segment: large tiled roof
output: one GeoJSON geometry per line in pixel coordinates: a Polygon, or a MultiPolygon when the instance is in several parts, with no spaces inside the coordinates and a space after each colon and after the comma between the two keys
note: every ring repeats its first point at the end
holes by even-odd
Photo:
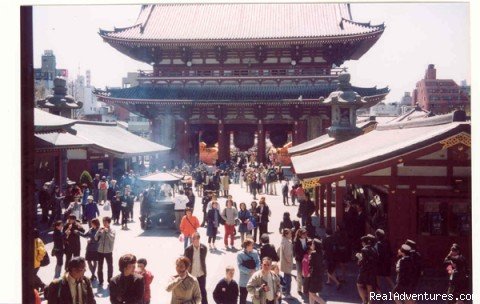
{"type": "MultiPolygon", "coordinates": [[[[250,86],[246,85],[238,86],[188,86],[152,86],[147,87],[139,86],[122,89],[109,89],[106,93],[108,97],[116,99],[153,100],[170,100],[225,101],[270,101],[286,99],[297,99],[301,96],[305,99],[317,99],[322,96],[326,97],[338,88],[336,84],[331,85],[307,86],[250,86]]],[[[363,88],[353,87],[353,90],[365,97],[371,96],[384,95],[389,92],[389,88],[363,88]]]]}
{"type": "Polygon", "coordinates": [[[384,31],[384,25],[373,26],[368,23],[360,23],[352,21],[349,4],[339,3],[239,3],[235,4],[217,3],[202,4],[165,4],[143,5],[135,25],[125,28],[117,28],[112,31],[100,30],[100,35],[105,38],[122,40],[161,41],[228,40],[248,40],[343,37],[357,36],[384,31]]]}
{"type": "Polygon", "coordinates": [[[336,174],[340,174],[351,170],[368,166],[372,164],[390,159],[435,143],[450,136],[463,132],[470,133],[470,124],[465,122],[452,122],[453,115],[444,115],[443,117],[439,116],[424,119],[421,121],[402,123],[386,124],[381,126],[377,124],[377,129],[368,133],[323,149],[318,150],[304,155],[293,156],[291,159],[296,172],[300,178],[317,177],[323,177],[336,174]],[[445,121],[450,118],[450,122],[445,121]]]}

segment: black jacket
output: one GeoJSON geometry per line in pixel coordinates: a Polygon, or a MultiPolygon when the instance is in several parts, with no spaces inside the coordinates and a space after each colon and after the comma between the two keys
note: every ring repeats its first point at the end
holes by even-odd
{"type": "Polygon", "coordinates": [[[298,239],[294,241],[294,256],[296,261],[301,263],[302,260],[304,256],[307,251],[307,248],[303,249],[302,243],[301,243],[300,239],[298,239]]]}
{"type": "Polygon", "coordinates": [[[136,274],[129,276],[123,276],[123,274],[119,274],[111,279],[109,286],[110,294],[110,302],[113,304],[142,304],[144,296],[144,281],[142,276],[136,274]]]}
{"type": "Polygon", "coordinates": [[[239,288],[237,282],[233,279],[229,284],[225,279],[221,279],[217,284],[213,292],[213,296],[215,303],[220,304],[238,304],[239,288]]]}
{"type": "Polygon", "coordinates": [[[259,222],[264,223],[268,223],[269,221],[269,217],[270,211],[268,206],[266,205],[265,205],[262,212],[260,214],[261,206],[257,207],[257,213],[259,217],[259,222]]]}
{"type": "MultiPolygon", "coordinates": [[[[56,279],[52,281],[45,291],[45,296],[49,304],[73,304],[72,294],[71,294],[69,285],[66,276],[64,276],[60,279],[56,279]]],[[[82,299],[85,304],[96,304],[90,280],[84,276],[81,280],[82,282],[82,299]]]]}
{"type": "Polygon", "coordinates": [[[263,260],[264,257],[268,257],[273,261],[279,262],[279,258],[275,249],[274,245],[267,243],[269,244],[262,244],[262,245],[260,249],[260,260],[263,260]]]}
{"type": "MultiPolygon", "coordinates": [[[[202,272],[203,270],[205,277],[207,273],[206,262],[207,248],[205,245],[201,244],[200,245],[200,257],[202,270],[202,272]]],[[[184,256],[190,259],[190,260],[193,264],[193,255],[194,251],[193,244],[191,244],[185,249],[184,256]]],[[[189,269],[189,273],[191,273],[192,267],[192,265],[190,265],[189,269]]]]}
{"type": "Polygon", "coordinates": [[[64,237],[64,246],[65,252],[69,252],[73,253],[77,251],[80,251],[80,233],[84,233],[85,231],[84,229],[78,221],[77,221],[72,224],[71,229],[70,228],[71,233],[67,236],[65,232],[69,229],[70,225],[71,224],[66,223],[63,229],[64,237]]]}

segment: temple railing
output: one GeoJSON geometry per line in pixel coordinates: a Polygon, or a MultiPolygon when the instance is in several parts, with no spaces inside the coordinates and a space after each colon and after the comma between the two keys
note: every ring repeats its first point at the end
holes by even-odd
{"type": "Polygon", "coordinates": [[[289,79],[320,79],[331,80],[336,79],[341,72],[346,69],[340,68],[335,68],[331,69],[325,68],[302,68],[280,69],[221,69],[216,70],[206,69],[163,69],[156,72],[150,71],[139,70],[138,81],[160,81],[189,80],[262,80],[272,79],[276,80],[280,77],[282,80],[289,79]]]}

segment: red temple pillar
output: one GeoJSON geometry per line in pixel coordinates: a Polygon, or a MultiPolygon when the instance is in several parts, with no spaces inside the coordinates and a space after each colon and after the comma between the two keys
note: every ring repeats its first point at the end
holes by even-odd
{"type": "Polygon", "coordinates": [[[319,186],[315,186],[314,190],[315,202],[315,215],[319,215],[320,198],[320,191],[319,186]]]}
{"type": "Polygon", "coordinates": [[[307,141],[307,121],[305,120],[299,120],[294,122],[293,126],[292,135],[292,143],[294,146],[302,143],[306,141],[307,141]]]}
{"type": "Polygon", "coordinates": [[[330,183],[326,185],[326,228],[332,228],[332,219],[331,215],[332,203],[331,199],[332,197],[332,187],[330,183]]]}
{"type": "Polygon", "coordinates": [[[321,184],[323,185],[318,186],[319,190],[319,202],[320,220],[320,225],[323,229],[325,226],[325,210],[324,201],[325,185],[321,184]]]}
{"type": "Polygon", "coordinates": [[[266,148],[265,137],[265,133],[264,126],[261,119],[258,123],[257,136],[257,162],[260,163],[265,163],[266,148]]]}
{"type": "Polygon", "coordinates": [[[189,160],[189,152],[190,142],[189,129],[190,129],[188,121],[179,121],[177,125],[178,127],[177,131],[178,129],[177,148],[177,152],[178,152],[181,159],[187,161],[189,160]]]}
{"type": "Polygon", "coordinates": [[[109,154],[108,156],[109,168],[108,167],[109,175],[112,179],[113,177],[113,164],[114,156],[113,154],[109,154]]]}
{"type": "Polygon", "coordinates": [[[228,160],[229,156],[229,136],[227,139],[227,135],[230,133],[226,131],[222,120],[219,120],[218,129],[218,161],[221,162],[228,160]]]}
{"type": "Polygon", "coordinates": [[[336,223],[339,224],[343,222],[345,208],[344,205],[344,196],[346,192],[346,188],[340,186],[340,182],[336,182],[335,202],[336,214],[336,223]]]}

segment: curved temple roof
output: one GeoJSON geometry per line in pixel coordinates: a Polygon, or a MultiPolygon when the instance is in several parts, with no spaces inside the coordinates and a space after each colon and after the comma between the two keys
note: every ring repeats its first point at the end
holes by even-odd
{"type": "Polygon", "coordinates": [[[351,20],[351,14],[349,4],[341,3],[330,4],[320,3],[254,3],[232,4],[210,3],[206,4],[165,4],[143,5],[134,26],[123,28],[116,28],[110,31],[100,29],[99,34],[106,40],[145,42],[160,41],[164,42],[187,41],[214,41],[251,40],[277,40],[328,38],[356,38],[373,34],[381,34],[385,28],[383,24],[374,26],[369,23],[361,23],[351,20]]]}
{"type": "MultiPolygon", "coordinates": [[[[150,101],[154,100],[160,102],[166,100],[177,100],[214,101],[218,100],[225,101],[270,101],[275,100],[279,101],[287,99],[298,99],[300,95],[304,99],[317,99],[321,96],[326,96],[337,89],[337,84],[320,86],[250,86],[192,86],[188,87],[178,86],[147,87],[139,86],[122,89],[110,89],[106,92],[97,91],[97,96],[101,98],[104,97],[112,99],[130,99],[150,101]]],[[[353,90],[366,97],[384,95],[388,94],[389,88],[365,88],[353,87],[353,90]]]]}

